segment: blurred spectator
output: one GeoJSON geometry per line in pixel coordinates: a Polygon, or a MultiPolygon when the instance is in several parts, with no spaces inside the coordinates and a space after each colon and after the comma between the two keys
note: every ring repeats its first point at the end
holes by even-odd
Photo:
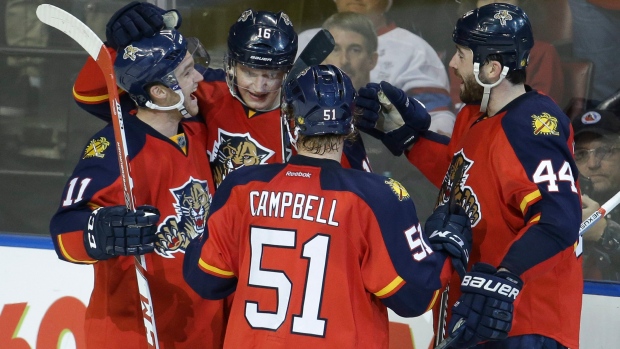
{"type": "MultiPolygon", "coordinates": [[[[449,82],[446,69],[436,52],[425,40],[409,31],[399,27],[387,20],[385,13],[391,8],[392,0],[334,0],[338,12],[353,12],[365,15],[373,24],[378,36],[378,63],[370,74],[370,82],[387,81],[424,103],[432,118],[431,130],[447,135],[451,135],[455,119],[449,93],[449,82]]],[[[306,30],[299,35],[299,54],[319,28],[306,30]]]]}
{"type": "Polygon", "coordinates": [[[618,65],[618,57],[620,57],[620,1],[616,0],[568,0],[571,9],[573,30],[573,55],[577,58],[589,60],[594,64],[591,98],[599,101],[608,97],[620,88],[620,65],[618,65]]]}
{"type": "MultiPolygon", "coordinates": [[[[366,16],[352,12],[338,12],[329,17],[323,24],[323,28],[329,30],[334,37],[336,45],[333,51],[323,63],[332,64],[343,70],[351,79],[356,90],[370,82],[371,71],[377,63],[378,53],[377,55],[378,40],[372,23],[366,16]]],[[[410,167],[406,158],[402,157],[394,158],[378,139],[372,137],[365,133],[360,132],[366,151],[374,172],[389,176],[401,182],[416,200],[416,206],[421,218],[429,216],[434,206],[437,189],[415,168],[410,167]]]]}
{"type": "MultiPolygon", "coordinates": [[[[45,1],[42,0],[7,0],[6,4],[5,23],[6,42],[8,46],[23,47],[46,47],[48,43],[49,37],[47,26],[37,19],[36,12],[36,8],[45,1]]],[[[42,58],[22,57],[8,57],[8,65],[17,69],[21,75],[27,77],[29,84],[35,87],[40,87],[40,81],[42,58]]]]}
{"type": "MultiPolygon", "coordinates": [[[[530,53],[529,61],[526,71],[527,76],[526,80],[526,84],[539,91],[551,97],[558,104],[562,103],[562,99],[564,90],[564,79],[562,70],[560,57],[557,51],[553,45],[547,42],[535,39],[534,45],[530,53]]],[[[528,6],[528,1],[510,0],[497,1],[487,0],[471,0],[469,1],[463,1],[459,9],[459,15],[476,7],[480,7],[492,3],[509,3],[520,7],[527,13],[535,10],[532,6],[528,6]]],[[[459,85],[461,81],[455,76],[454,71],[450,70],[450,93],[453,103],[458,109],[462,103],[459,96],[460,89],[459,85]]],[[[536,38],[536,31],[533,36],[536,38]]]]}
{"type": "MultiPolygon", "coordinates": [[[[575,158],[580,174],[580,180],[582,191],[582,216],[584,220],[620,190],[620,113],[603,110],[591,110],[572,121],[575,134],[575,158]]],[[[609,214],[588,230],[583,236],[584,244],[584,278],[591,279],[620,281],[620,226],[617,222],[620,217],[620,208],[616,208],[609,214]]]]}
{"type": "Polygon", "coordinates": [[[351,78],[354,88],[358,89],[370,82],[370,74],[372,70],[376,66],[378,58],[377,47],[378,49],[378,40],[372,22],[366,17],[357,13],[351,12],[340,12],[331,16],[324,22],[322,27],[330,32],[334,37],[336,45],[331,54],[325,59],[324,63],[335,65],[344,71],[351,78]]]}

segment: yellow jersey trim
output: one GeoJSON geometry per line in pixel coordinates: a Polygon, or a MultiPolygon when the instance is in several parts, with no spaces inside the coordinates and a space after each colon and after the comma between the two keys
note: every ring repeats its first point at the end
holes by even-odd
{"type": "Polygon", "coordinates": [[[399,276],[396,277],[396,278],[385,287],[379,291],[375,293],[374,293],[377,297],[381,297],[391,292],[402,283],[405,281],[399,276]]]}
{"type": "Polygon", "coordinates": [[[203,268],[207,270],[223,276],[230,277],[234,276],[234,273],[230,271],[226,271],[213,266],[205,262],[201,259],[199,259],[199,265],[203,268]]]}
{"type": "Polygon", "coordinates": [[[521,208],[522,213],[525,213],[525,210],[529,203],[542,196],[539,190],[537,190],[525,196],[520,205],[520,210],[521,208]]]}

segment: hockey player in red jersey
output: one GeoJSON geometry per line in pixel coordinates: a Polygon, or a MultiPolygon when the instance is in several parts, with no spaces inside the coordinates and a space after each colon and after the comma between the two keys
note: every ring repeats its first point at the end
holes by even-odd
{"type": "Polygon", "coordinates": [[[205,301],[184,282],[181,271],[185,251],[190,241],[203,234],[214,188],[206,151],[204,123],[194,118],[199,108],[193,93],[203,77],[194,67],[194,61],[188,52],[186,39],[175,30],[165,30],[153,36],[131,43],[116,59],[114,65],[118,84],[132,96],[138,106],[136,115],[127,115],[124,119],[124,126],[137,211],[128,211],[125,205],[112,125],[108,125],[91,138],[65,188],[58,211],[51,220],[50,229],[56,251],[60,259],[73,263],[93,265],[94,271],[94,286],[87,309],[85,323],[86,344],[89,349],[131,348],[148,348],[134,265],[134,255],[143,255],[147,266],[146,277],[150,287],[160,348],[221,348],[226,323],[224,301],[205,301]]]}
{"type": "Polygon", "coordinates": [[[434,237],[429,238],[422,233],[413,202],[404,187],[391,178],[344,168],[339,164],[345,139],[356,136],[352,123],[355,93],[351,81],[341,70],[330,64],[309,67],[284,86],[283,113],[298,153],[286,164],[272,164],[252,169],[240,169],[231,174],[216,191],[207,231],[200,240],[193,241],[188,249],[184,267],[185,280],[206,299],[219,299],[235,292],[224,348],[272,348],[377,349],[388,348],[388,319],[386,305],[402,316],[416,316],[426,312],[436,299],[442,283],[441,276],[448,276],[451,270],[445,251],[450,250],[456,264],[466,265],[470,238],[469,220],[465,214],[439,215],[438,223],[433,224],[434,237]]]}
{"type": "Polygon", "coordinates": [[[448,334],[457,337],[452,348],[578,348],[583,284],[581,265],[581,247],[578,243],[581,209],[577,179],[578,173],[573,157],[573,132],[568,118],[552,100],[524,85],[527,62],[533,39],[528,17],[519,7],[506,4],[492,4],[467,12],[457,22],[453,36],[457,49],[449,65],[461,79],[461,99],[467,105],[459,112],[451,139],[427,131],[427,113],[417,101],[405,98],[403,92],[386,83],[368,85],[359,91],[358,106],[365,108],[359,126],[378,138],[396,155],[406,154],[411,163],[421,170],[440,190],[437,206],[444,205],[451,192],[471,218],[473,241],[469,272],[462,281],[453,274],[448,300],[453,306],[447,329],[448,334]],[[514,317],[497,317],[493,305],[514,310],[514,317]],[[503,283],[508,288],[480,287],[488,284],[503,283]]]}
{"type": "MultiPolygon", "coordinates": [[[[287,14],[283,12],[255,11],[248,8],[230,28],[228,39],[228,50],[225,60],[225,69],[208,69],[203,72],[205,80],[199,84],[196,94],[201,112],[208,128],[207,142],[212,171],[216,187],[231,172],[241,167],[270,163],[283,163],[291,154],[291,147],[280,120],[280,89],[282,82],[293,63],[297,52],[297,35],[287,14]]],[[[107,25],[107,44],[113,49],[120,49],[132,39],[150,35],[164,24],[165,11],[149,3],[132,2],[116,12],[107,25]]],[[[109,119],[109,114],[101,103],[107,91],[103,80],[93,64],[87,64],[78,77],[74,87],[74,96],[79,105],[93,114],[109,119]]],[[[342,165],[358,169],[370,170],[361,138],[346,147],[342,165]]],[[[171,24],[178,26],[178,21],[171,24]]]]}

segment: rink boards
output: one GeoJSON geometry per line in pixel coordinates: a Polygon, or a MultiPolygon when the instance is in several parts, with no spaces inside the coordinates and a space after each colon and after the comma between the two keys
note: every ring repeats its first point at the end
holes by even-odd
{"type": "MultiPolygon", "coordinates": [[[[21,236],[9,234],[0,234],[0,278],[1,282],[0,303],[0,348],[31,349],[83,349],[83,320],[85,307],[88,303],[93,281],[92,266],[76,265],[61,261],[57,258],[50,238],[41,236],[21,236]]],[[[596,282],[586,282],[584,289],[581,336],[581,349],[591,349],[620,347],[620,284],[596,282]]],[[[417,318],[403,319],[390,312],[391,330],[391,348],[406,349],[412,348],[427,349],[432,335],[431,317],[429,313],[417,318]]]]}

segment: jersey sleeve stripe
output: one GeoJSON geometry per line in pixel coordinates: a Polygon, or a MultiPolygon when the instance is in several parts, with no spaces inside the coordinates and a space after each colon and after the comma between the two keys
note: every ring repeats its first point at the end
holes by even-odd
{"type": "MultiPolygon", "coordinates": [[[[86,103],[98,103],[109,100],[109,95],[107,94],[92,96],[82,95],[77,92],[74,85],[73,90],[73,94],[75,99],[81,102],[86,103]]],[[[123,93],[125,91],[119,88],[118,91],[119,95],[123,93]]]]}
{"type": "Polygon", "coordinates": [[[527,224],[530,224],[540,221],[541,215],[540,213],[539,213],[529,220],[527,224]]]}
{"type": "Polygon", "coordinates": [[[520,205],[520,210],[521,208],[522,213],[525,213],[526,208],[534,201],[536,201],[541,198],[541,194],[539,190],[537,188],[537,190],[525,196],[522,201],[520,205]]]}
{"type": "Polygon", "coordinates": [[[426,311],[433,309],[434,305],[442,291],[443,290],[439,289],[434,292],[431,302],[430,302],[428,307],[427,307],[426,311]]]}
{"type": "Polygon", "coordinates": [[[231,271],[227,271],[220,269],[205,262],[201,259],[200,258],[199,263],[200,267],[205,271],[211,273],[219,275],[217,276],[228,277],[234,277],[234,273],[231,271]]]}
{"type": "Polygon", "coordinates": [[[383,297],[388,294],[391,293],[398,288],[404,284],[404,280],[399,276],[398,275],[395,279],[382,289],[374,294],[378,297],[383,297]]]}
{"type": "Polygon", "coordinates": [[[68,261],[76,263],[80,263],[93,264],[97,262],[94,260],[80,260],[72,257],[67,251],[67,250],[64,245],[62,239],[62,235],[58,235],[58,244],[60,248],[63,255],[68,261]]]}

